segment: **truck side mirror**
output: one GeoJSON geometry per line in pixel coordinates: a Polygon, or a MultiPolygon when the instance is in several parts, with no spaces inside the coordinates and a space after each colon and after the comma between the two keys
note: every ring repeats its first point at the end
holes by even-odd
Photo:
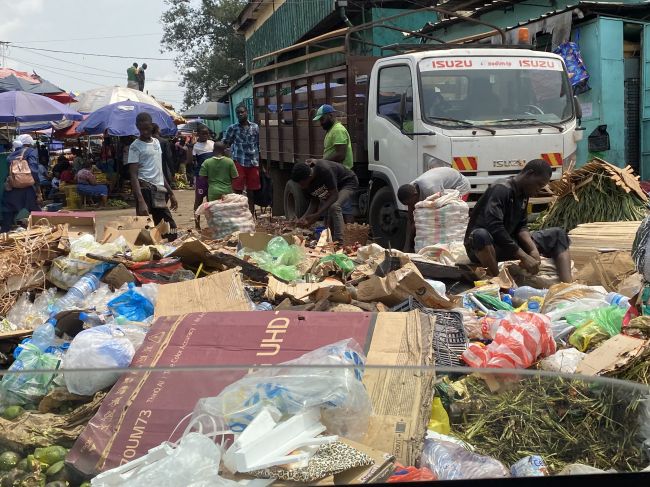
{"type": "Polygon", "coordinates": [[[576,95],[575,97],[574,95],[573,100],[574,105],[577,121],[578,119],[578,126],[582,125],[581,124],[583,113],[582,115],[582,110],[581,105],[576,95]]]}

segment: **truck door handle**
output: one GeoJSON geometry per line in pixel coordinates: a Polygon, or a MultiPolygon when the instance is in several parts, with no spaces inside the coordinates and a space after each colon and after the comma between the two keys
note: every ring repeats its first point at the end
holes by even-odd
{"type": "Polygon", "coordinates": [[[379,161],[379,141],[374,141],[374,161],[379,161]]]}

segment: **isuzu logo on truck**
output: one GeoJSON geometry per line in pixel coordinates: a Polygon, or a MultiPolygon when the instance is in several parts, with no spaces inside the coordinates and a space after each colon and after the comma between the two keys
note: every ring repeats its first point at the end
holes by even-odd
{"type": "Polygon", "coordinates": [[[519,62],[520,67],[527,68],[547,68],[554,69],[558,67],[555,60],[545,59],[547,60],[531,59],[520,59],[519,62]]]}
{"type": "Polygon", "coordinates": [[[521,159],[517,160],[494,160],[493,163],[493,167],[498,168],[521,167],[525,166],[526,162],[525,160],[521,159]]]}
{"type": "Polygon", "coordinates": [[[455,68],[472,67],[472,60],[468,59],[457,59],[455,60],[434,60],[432,63],[433,68],[440,68],[444,69],[449,68],[455,68]]]}

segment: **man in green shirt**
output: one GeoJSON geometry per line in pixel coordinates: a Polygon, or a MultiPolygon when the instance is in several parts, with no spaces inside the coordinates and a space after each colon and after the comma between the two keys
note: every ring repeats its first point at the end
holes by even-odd
{"type": "Polygon", "coordinates": [[[133,63],[133,65],[127,69],[127,88],[135,89],[137,90],[139,86],[138,81],[137,73],[138,63],[133,63]]]}
{"type": "Polygon", "coordinates": [[[335,111],[331,105],[324,104],[319,108],[313,120],[320,121],[321,126],[326,132],[324,143],[324,148],[323,159],[343,164],[348,169],[352,169],[353,165],[353,157],[351,141],[348,131],[336,118],[335,111]]]}
{"type": "Polygon", "coordinates": [[[232,180],[238,178],[238,172],[233,160],[225,156],[225,146],[223,142],[214,142],[213,157],[205,160],[201,166],[197,180],[197,186],[202,185],[207,187],[208,201],[213,201],[219,199],[227,194],[233,193],[232,180]]]}

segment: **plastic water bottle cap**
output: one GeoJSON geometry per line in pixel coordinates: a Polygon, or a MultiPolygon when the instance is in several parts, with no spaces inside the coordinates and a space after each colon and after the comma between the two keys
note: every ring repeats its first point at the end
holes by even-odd
{"type": "Polygon", "coordinates": [[[538,312],[540,308],[539,303],[535,301],[530,301],[528,304],[528,310],[532,312],[538,312]]]}
{"type": "Polygon", "coordinates": [[[88,319],[89,315],[85,312],[81,312],[79,315],[79,319],[82,321],[86,321],[88,319]]]}

